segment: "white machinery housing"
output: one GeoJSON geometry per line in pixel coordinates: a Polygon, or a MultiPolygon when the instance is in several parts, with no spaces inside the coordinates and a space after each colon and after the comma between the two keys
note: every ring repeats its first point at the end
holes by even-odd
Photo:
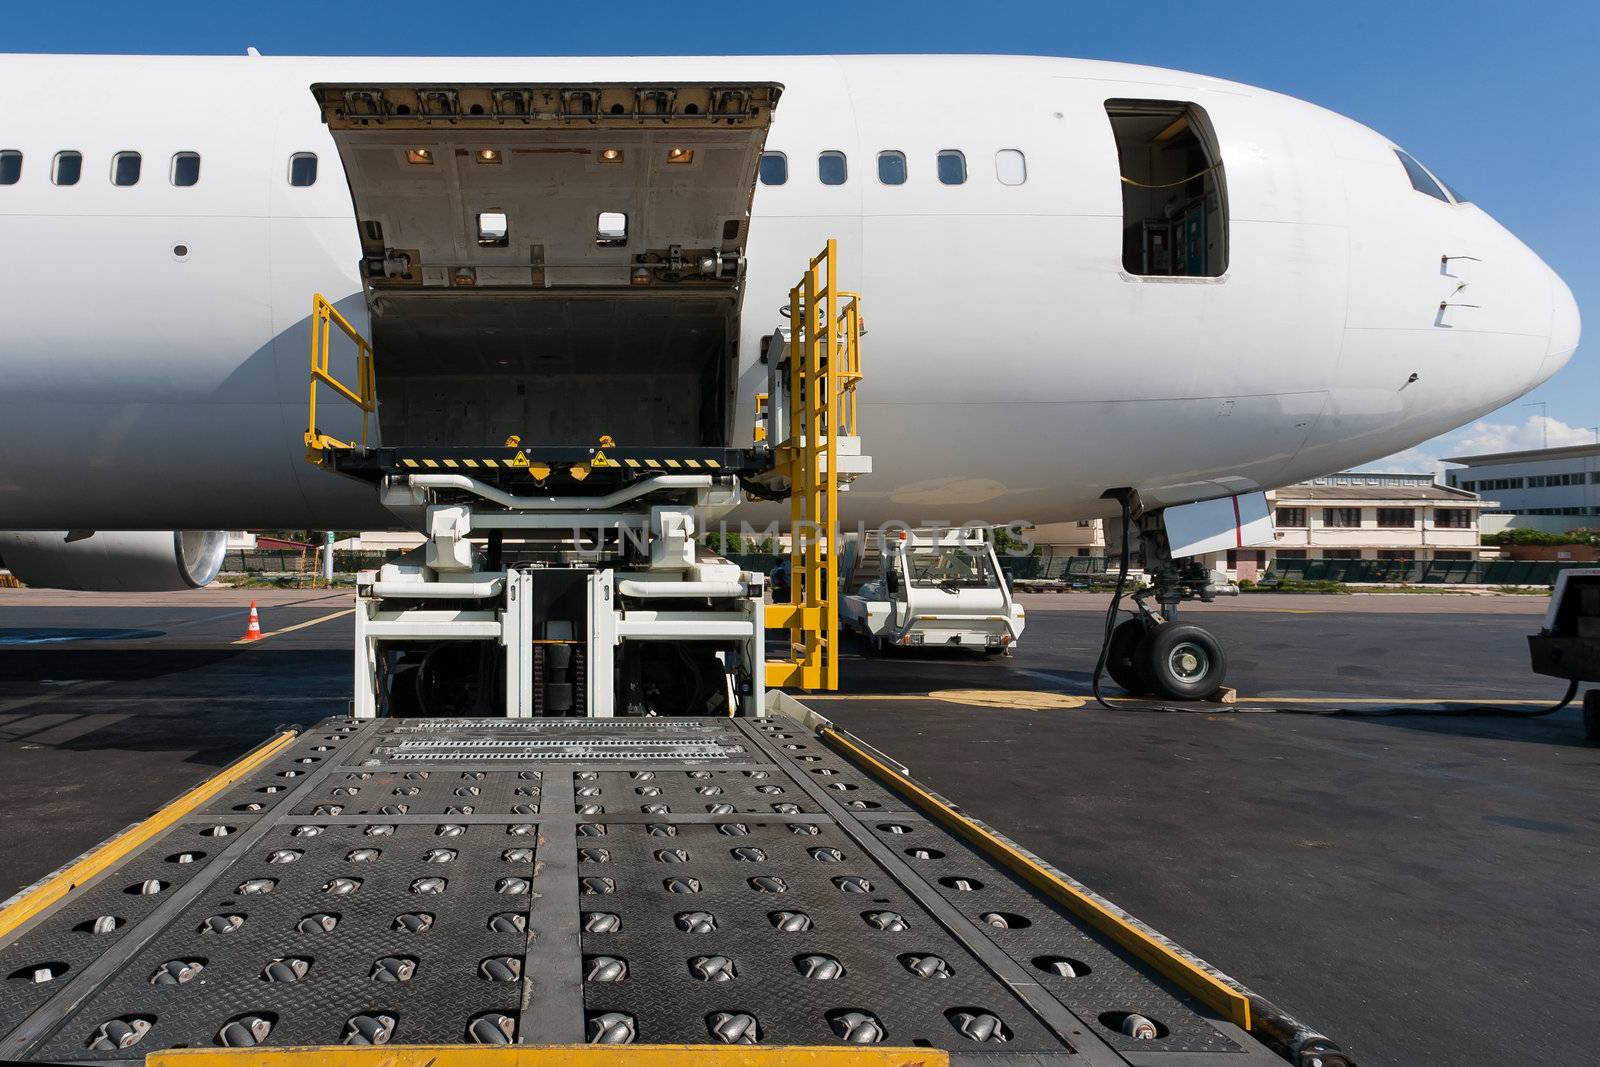
{"type": "Polygon", "coordinates": [[[877,572],[854,592],[843,595],[841,609],[845,626],[864,637],[875,650],[888,646],[952,646],[1011,652],[1025,627],[1025,610],[1013,600],[991,540],[978,530],[949,530],[932,532],[903,532],[898,537],[869,534],[856,542],[860,567],[877,572]]]}

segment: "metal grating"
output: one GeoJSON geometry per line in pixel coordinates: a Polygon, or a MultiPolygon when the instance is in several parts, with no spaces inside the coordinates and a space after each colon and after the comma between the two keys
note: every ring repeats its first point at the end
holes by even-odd
{"type": "Polygon", "coordinates": [[[349,722],[326,720],[259,771],[0,946],[0,1057],[98,1062],[135,1059],[154,1049],[252,1039],[267,1045],[339,1043],[359,1033],[398,1043],[457,1043],[497,1036],[529,1044],[621,1039],[651,1043],[832,1044],[869,1037],[890,1045],[933,1045],[976,1057],[1002,1052],[1096,1064],[1143,1062],[1266,1064],[1275,1058],[867,777],[793,720],[349,722]],[[1136,1042],[1100,1020],[1119,1010],[1157,1019],[1164,1036],[1136,1042]],[[544,752],[539,769],[513,769],[491,759],[507,752],[544,752]],[[99,1037],[145,1027],[128,1048],[90,1048],[99,1037]],[[1069,978],[1040,967],[1055,957],[1075,961],[1086,973],[1069,978]],[[84,926],[102,913],[124,920],[106,935],[84,926]],[[127,886],[167,876],[156,895],[126,894],[127,886]],[[49,962],[66,965],[45,983],[21,979],[49,962]],[[1000,928],[988,921],[996,913],[1027,921],[1000,928]]]}

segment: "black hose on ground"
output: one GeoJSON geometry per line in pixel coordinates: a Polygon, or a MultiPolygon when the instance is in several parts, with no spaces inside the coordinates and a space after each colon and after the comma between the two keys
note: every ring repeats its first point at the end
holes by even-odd
{"type": "Polygon", "coordinates": [[[1101,645],[1092,677],[1092,692],[1097,703],[1109,710],[1118,710],[1101,695],[1101,677],[1108,659],[1112,635],[1116,625],[1131,563],[1131,490],[1114,490],[1121,508],[1121,541],[1119,557],[1120,561],[1118,577],[1105,618],[1101,645]]]}
{"type": "Polygon", "coordinates": [[[1572,679],[1563,697],[1556,703],[1543,709],[1525,709],[1496,706],[1448,706],[1448,702],[1439,702],[1445,707],[1423,708],[1394,707],[1378,709],[1329,708],[1323,709],[1284,707],[1260,710],[1271,713],[1320,715],[1365,718],[1412,716],[1491,717],[1527,719],[1544,717],[1557,713],[1569,705],[1576,696],[1580,682],[1572,679]]]}

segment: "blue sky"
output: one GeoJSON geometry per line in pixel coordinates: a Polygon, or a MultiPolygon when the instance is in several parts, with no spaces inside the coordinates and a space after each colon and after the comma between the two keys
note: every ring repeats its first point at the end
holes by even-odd
{"type": "Polygon", "coordinates": [[[1600,345],[1600,140],[1594,73],[1600,66],[1600,4],[1590,1],[1512,3],[1454,0],[1449,4],[1252,2],[1244,3],[964,3],[861,0],[808,20],[795,5],[718,3],[499,4],[390,2],[381,4],[212,3],[59,3],[13,5],[0,28],[0,51],[238,54],[251,44],[267,54],[679,54],[857,52],[984,52],[1047,54],[1137,62],[1197,71],[1275,89],[1329,107],[1386,133],[1517,234],[1564,276],[1589,319],[1589,338],[1563,372],[1522,402],[1389,463],[1428,470],[1435,456],[1600,440],[1600,376],[1589,357],[1600,345]]]}

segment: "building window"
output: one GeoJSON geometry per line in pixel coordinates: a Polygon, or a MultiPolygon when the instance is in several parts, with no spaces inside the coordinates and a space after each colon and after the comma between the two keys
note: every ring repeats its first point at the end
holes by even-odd
{"type": "Polygon", "coordinates": [[[290,158],[288,176],[289,184],[293,187],[308,187],[314,185],[317,179],[318,165],[318,159],[315,153],[308,152],[294,153],[290,158]]]}
{"type": "Polygon", "coordinates": [[[1557,487],[1584,484],[1588,477],[1582,472],[1573,472],[1573,473],[1527,476],[1526,483],[1528,488],[1557,487]]]}
{"type": "Polygon", "coordinates": [[[907,177],[907,167],[906,156],[902,151],[882,151],[877,156],[878,176],[881,183],[888,185],[894,185],[905,184],[907,177]]]}
{"type": "Polygon", "coordinates": [[[1425,168],[1412,157],[1399,149],[1395,149],[1395,154],[1402,165],[1414,189],[1444,202],[1450,202],[1439,184],[1425,168]]]}
{"type": "Polygon", "coordinates": [[[963,152],[953,149],[947,149],[939,152],[937,156],[937,174],[939,182],[946,185],[959,185],[965,183],[967,176],[966,162],[963,152]]]}
{"type": "Polygon", "coordinates": [[[1341,528],[1359,528],[1361,524],[1361,509],[1352,507],[1343,507],[1339,508],[1323,508],[1323,523],[1324,527],[1341,528]]]}
{"type": "Polygon", "coordinates": [[[1275,513],[1275,526],[1282,528],[1304,528],[1308,526],[1308,513],[1306,507],[1277,507],[1275,513]]]}
{"type": "Polygon", "coordinates": [[[1281,560],[1304,560],[1308,558],[1307,550],[1303,549],[1276,549],[1274,554],[1276,559],[1281,560]]]}
{"type": "Polygon", "coordinates": [[[8,185],[15,184],[19,181],[22,169],[23,157],[21,150],[0,150],[0,185],[8,185]]]}
{"type": "Polygon", "coordinates": [[[1022,151],[1014,149],[1002,149],[996,153],[996,171],[998,180],[1003,184],[1009,186],[1019,186],[1026,181],[1027,173],[1025,156],[1022,151]]]}
{"type": "Polygon", "coordinates": [[[1436,508],[1434,512],[1434,525],[1439,528],[1462,529],[1472,528],[1472,513],[1470,509],[1436,508]]]}
{"type": "Polygon", "coordinates": [[[830,150],[821,152],[818,157],[818,176],[822,184],[832,186],[843,185],[847,179],[847,161],[844,152],[830,150]]]}
{"type": "Polygon", "coordinates": [[[1362,552],[1358,549],[1323,549],[1321,558],[1325,560],[1359,560],[1362,552]]]}
{"type": "Polygon", "coordinates": [[[1126,273],[1144,276],[1221,276],[1227,269],[1228,255],[1226,190],[1219,146],[1204,110],[1193,103],[1153,100],[1112,99],[1105,104],[1115,140],[1120,167],[1123,214],[1122,265],[1126,273]]]}
{"type": "Polygon", "coordinates": [[[1433,554],[1433,559],[1437,561],[1467,561],[1472,559],[1472,552],[1465,550],[1435,550],[1433,554]]]}
{"type": "Polygon", "coordinates": [[[194,186],[198,181],[200,173],[200,157],[198,153],[192,152],[177,152],[172,158],[170,177],[171,185],[182,187],[194,186]]]}
{"type": "Polygon", "coordinates": [[[138,182],[141,174],[142,160],[140,153],[133,151],[125,151],[114,154],[112,165],[112,179],[115,186],[132,186],[138,182]]]}
{"type": "Polygon", "coordinates": [[[1381,508],[1376,508],[1377,520],[1377,526],[1381,528],[1413,528],[1415,524],[1415,509],[1409,508],[1381,508]]]}
{"type": "Polygon", "coordinates": [[[1412,562],[1415,558],[1415,553],[1411,550],[1377,550],[1376,557],[1380,560],[1391,561],[1412,562]]]}
{"type": "Polygon", "coordinates": [[[82,161],[81,153],[69,150],[56,153],[52,167],[52,182],[59,186],[71,186],[77,184],[81,177],[82,161]]]}
{"type": "Polygon", "coordinates": [[[758,173],[762,184],[771,186],[785,184],[788,176],[787,157],[783,152],[766,152],[761,155],[758,173]]]}

